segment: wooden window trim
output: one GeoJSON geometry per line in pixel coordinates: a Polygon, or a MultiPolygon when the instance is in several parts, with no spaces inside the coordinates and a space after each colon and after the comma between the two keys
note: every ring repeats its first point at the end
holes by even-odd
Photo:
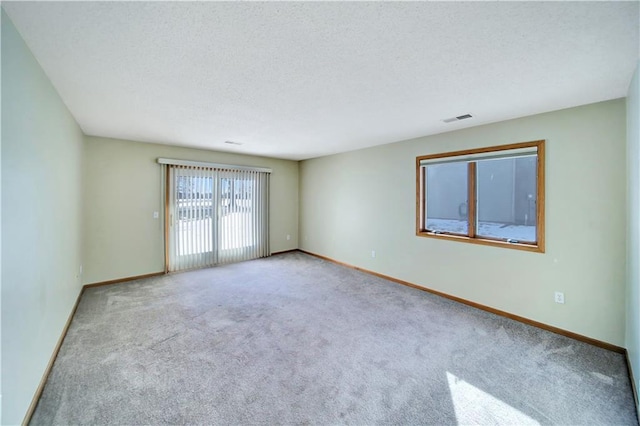
{"type": "Polygon", "coordinates": [[[441,239],[498,247],[541,253],[545,253],[545,145],[544,140],[501,145],[420,156],[416,157],[416,236],[441,239]],[[422,160],[428,160],[494,152],[535,147],[537,151],[537,184],[536,223],[536,243],[514,243],[487,237],[478,237],[475,228],[477,207],[476,162],[469,162],[468,175],[468,235],[464,235],[449,233],[434,233],[424,230],[426,202],[424,195],[426,187],[426,175],[425,170],[421,165],[422,160]]]}
{"type": "Polygon", "coordinates": [[[468,162],[468,180],[467,184],[468,188],[467,214],[468,234],[467,236],[470,238],[476,238],[476,209],[477,205],[476,194],[477,196],[476,187],[476,162],[468,162]]]}

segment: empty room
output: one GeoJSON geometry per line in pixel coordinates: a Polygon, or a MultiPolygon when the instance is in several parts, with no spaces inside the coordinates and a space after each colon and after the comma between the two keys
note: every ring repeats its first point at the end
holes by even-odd
{"type": "Polygon", "coordinates": [[[637,424],[640,384],[640,2],[21,2],[1,4],[1,295],[0,424],[76,424],[353,425],[394,424],[637,424]]]}

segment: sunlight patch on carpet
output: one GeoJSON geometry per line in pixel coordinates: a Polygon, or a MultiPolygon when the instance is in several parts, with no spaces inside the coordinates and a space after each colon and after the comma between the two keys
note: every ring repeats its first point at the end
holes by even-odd
{"type": "Polygon", "coordinates": [[[539,425],[539,423],[530,417],[515,408],[452,374],[447,371],[447,378],[450,392],[454,407],[457,423],[462,425],[475,424],[498,424],[539,425]]]}

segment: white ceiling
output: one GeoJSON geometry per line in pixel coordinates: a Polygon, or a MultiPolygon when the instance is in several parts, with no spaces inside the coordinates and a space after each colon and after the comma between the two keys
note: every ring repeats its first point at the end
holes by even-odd
{"type": "Polygon", "coordinates": [[[5,2],[1,3],[86,134],[294,159],[305,159],[625,96],[639,55],[639,2],[490,2],[287,3],[77,2],[62,3],[5,2]],[[471,112],[475,118],[446,125],[443,119],[471,112]],[[242,146],[225,145],[226,140],[241,142],[242,146]]]}

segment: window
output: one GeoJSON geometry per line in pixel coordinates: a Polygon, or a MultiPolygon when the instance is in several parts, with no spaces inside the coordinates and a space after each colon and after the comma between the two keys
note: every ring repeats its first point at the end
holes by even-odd
{"type": "Polygon", "coordinates": [[[417,181],[417,235],[534,251],[544,252],[544,140],[416,157],[417,181]]]}

